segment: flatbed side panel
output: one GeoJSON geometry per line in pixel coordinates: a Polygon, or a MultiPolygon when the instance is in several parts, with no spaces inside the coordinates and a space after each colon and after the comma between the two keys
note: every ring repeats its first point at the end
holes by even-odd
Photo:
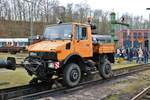
{"type": "Polygon", "coordinates": [[[98,44],[94,45],[94,53],[100,53],[98,54],[107,53],[115,53],[115,44],[111,43],[106,43],[102,44],[98,44]]]}

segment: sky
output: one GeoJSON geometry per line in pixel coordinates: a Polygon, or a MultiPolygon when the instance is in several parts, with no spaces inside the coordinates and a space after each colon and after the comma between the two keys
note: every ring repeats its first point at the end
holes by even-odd
{"type": "MultiPolygon", "coordinates": [[[[141,16],[141,15],[147,20],[149,19],[150,9],[149,11],[145,9],[147,8],[150,8],[150,0],[86,0],[89,5],[93,10],[96,9],[101,9],[105,11],[112,11],[116,12],[117,16],[122,16],[122,14],[129,13],[130,15],[137,16],[141,16]]],[[[60,4],[65,6],[68,4],[66,3],[71,3],[76,4],[84,1],[82,0],[60,0],[60,4]]]]}

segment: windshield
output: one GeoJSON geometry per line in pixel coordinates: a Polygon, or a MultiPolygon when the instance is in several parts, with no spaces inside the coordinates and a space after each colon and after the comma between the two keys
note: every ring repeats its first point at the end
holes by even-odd
{"type": "Polygon", "coordinates": [[[46,28],[44,34],[44,38],[50,40],[60,40],[71,39],[72,27],[72,25],[70,24],[66,24],[68,25],[59,25],[48,27],[46,28]]]}

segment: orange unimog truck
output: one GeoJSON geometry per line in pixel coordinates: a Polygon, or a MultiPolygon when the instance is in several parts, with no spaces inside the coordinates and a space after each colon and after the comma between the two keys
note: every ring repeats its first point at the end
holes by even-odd
{"type": "Polygon", "coordinates": [[[32,84],[37,82],[40,81],[50,81],[54,75],[59,77],[63,79],[63,83],[67,86],[72,87],[77,85],[81,80],[81,79],[98,70],[101,76],[106,79],[111,77],[112,72],[111,69],[111,65],[114,61],[115,45],[109,41],[112,38],[108,39],[104,37],[100,37],[100,35],[92,35],[92,29],[94,29],[95,28],[87,24],[75,23],[60,23],[62,24],[58,24],[47,26],[45,29],[43,36],[43,40],[37,43],[33,44],[28,47],[29,56],[24,60],[23,64],[28,73],[32,76],[33,75],[36,77],[31,80],[32,84]]]}

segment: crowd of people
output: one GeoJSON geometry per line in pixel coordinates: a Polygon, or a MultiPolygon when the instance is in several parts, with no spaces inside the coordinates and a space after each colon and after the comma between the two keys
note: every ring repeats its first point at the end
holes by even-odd
{"type": "Polygon", "coordinates": [[[128,62],[132,62],[133,60],[137,61],[135,62],[141,64],[143,61],[145,65],[146,64],[148,63],[148,51],[146,47],[143,48],[130,48],[126,49],[122,48],[118,48],[116,53],[115,58],[118,58],[116,59],[121,58],[127,60],[128,62]]]}

